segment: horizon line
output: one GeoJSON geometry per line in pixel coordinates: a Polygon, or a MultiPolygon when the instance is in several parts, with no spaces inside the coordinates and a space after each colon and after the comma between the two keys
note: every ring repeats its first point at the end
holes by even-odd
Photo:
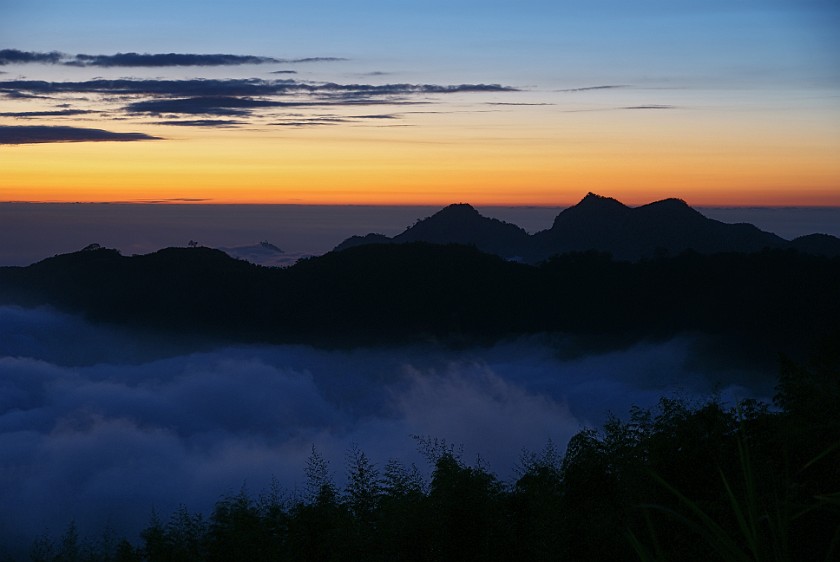
{"type": "MultiPolygon", "coordinates": [[[[421,202],[400,203],[394,202],[342,202],[304,201],[290,202],[268,201],[263,202],[214,200],[207,198],[174,198],[166,200],[159,199],[141,200],[19,200],[0,200],[0,205],[24,204],[29,205],[69,205],[160,206],[230,206],[268,207],[273,206],[298,207],[401,207],[406,208],[445,207],[457,204],[467,204],[475,208],[505,208],[538,209],[567,208],[577,205],[583,198],[570,202],[535,203],[503,202],[473,203],[463,200],[444,203],[434,201],[425,203],[421,202]]],[[[790,203],[779,204],[733,203],[706,203],[694,204],[682,198],[668,197],[647,200],[642,203],[636,203],[635,199],[628,202],[617,197],[604,196],[602,197],[614,199],[630,207],[642,206],[670,199],[680,199],[693,208],[718,209],[746,209],[750,208],[777,209],[809,208],[814,209],[840,209],[840,204],[790,203]]]]}

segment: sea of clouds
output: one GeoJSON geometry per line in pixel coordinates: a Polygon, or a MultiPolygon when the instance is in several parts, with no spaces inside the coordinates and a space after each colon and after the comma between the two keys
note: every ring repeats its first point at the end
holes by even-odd
{"type": "Polygon", "coordinates": [[[522,450],[540,451],[550,440],[562,450],[569,438],[584,427],[600,426],[610,413],[625,417],[631,405],[654,406],[662,395],[699,399],[718,392],[725,401],[749,397],[767,399],[772,393],[772,374],[727,368],[704,360],[709,348],[694,336],[589,352],[565,338],[541,336],[500,343],[491,347],[452,350],[433,344],[400,347],[332,350],[301,346],[230,346],[122,331],[44,308],[28,309],[0,306],[0,507],[0,545],[22,545],[45,533],[60,535],[72,519],[83,536],[99,533],[107,527],[134,540],[154,512],[165,519],[180,506],[207,513],[220,497],[246,489],[255,496],[276,481],[291,497],[304,487],[304,468],[313,446],[328,460],[338,485],[344,484],[346,452],[356,445],[381,467],[393,457],[429,473],[414,436],[437,438],[463,449],[464,462],[471,463],[479,456],[503,480],[512,481],[522,450]]]}

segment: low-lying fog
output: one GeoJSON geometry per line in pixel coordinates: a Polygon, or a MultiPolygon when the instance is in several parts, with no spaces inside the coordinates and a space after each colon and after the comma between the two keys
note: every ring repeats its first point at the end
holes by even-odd
{"type": "Polygon", "coordinates": [[[381,467],[391,457],[429,471],[411,435],[435,437],[463,447],[465,461],[472,463],[478,454],[501,479],[510,480],[523,449],[539,451],[550,438],[562,451],[568,439],[582,428],[601,425],[610,411],[624,418],[631,405],[653,406],[660,396],[707,397],[717,390],[725,400],[753,397],[770,399],[775,375],[708,366],[696,338],[688,337],[592,354],[577,353],[573,342],[556,337],[534,337],[483,348],[452,350],[429,344],[397,348],[330,350],[296,346],[201,346],[117,331],[49,310],[0,307],[0,506],[0,544],[25,544],[46,531],[56,537],[74,519],[82,536],[101,532],[107,526],[134,540],[154,510],[165,520],[181,503],[192,510],[208,510],[221,495],[237,493],[244,485],[254,495],[269,487],[274,477],[291,495],[304,484],[304,465],[313,445],[329,460],[338,485],[344,484],[346,452],[355,444],[381,467]]]}

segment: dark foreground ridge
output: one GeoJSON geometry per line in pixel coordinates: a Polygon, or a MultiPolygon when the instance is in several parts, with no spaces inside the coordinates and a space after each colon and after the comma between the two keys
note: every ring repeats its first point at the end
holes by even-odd
{"type": "Polygon", "coordinates": [[[630,342],[691,332],[720,336],[737,349],[757,349],[774,360],[777,352],[798,353],[807,342],[840,334],[840,260],[787,250],[705,255],[692,252],[636,262],[620,262],[598,252],[562,254],[536,266],[507,261],[468,246],[415,243],[392,245],[367,245],[304,260],[289,268],[269,268],[254,265],[209,248],[170,248],[146,255],[124,257],[115,250],[97,248],[53,257],[27,267],[0,267],[0,304],[49,305],[96,320],[155,331],[198,334],[243,341],[337,345],[380,344],[435,340],[457,345],[492,342],[502,338],[541,332],[555,332],[630,342]]]}
{"type": "Polygon", "coordinates": [[[408,228],[402,233],[392,238],[379,234],[351,237],[337,246],[336,251],[367,244],[396,244],[420,241],[439,244],[454,243],[474,246],[482,251],[512,260],[536,263],[558,254],[595,250],[608,253],[618,260],[634,261],[669,255],[674,256],[688,250],[706,254],[726,252],[756,252],[765,249],[797,249],[803,252],[829,256],[840,256],[840,239],[826,234],[809,235],[789,241],[749,224],[728,224],[708,218],[678,199],[667,199],[634,208],[629,207],[614,199],[590,193],[576,205],[562,211],[556,218],[551,228],[531,235],[514,225],[480,215],[474,208],[466,204],[451,205],[408,228]]]}

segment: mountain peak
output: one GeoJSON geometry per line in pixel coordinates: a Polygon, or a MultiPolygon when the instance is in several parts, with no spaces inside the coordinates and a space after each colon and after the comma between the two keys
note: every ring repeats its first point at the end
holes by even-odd
{"type": "Polygon", "coordinates": [[[592,192],[590,192],[574,207],[591,208],[627,208],[624,204],[613,198],[599,195],[592,192]]]}
{"type": "Polygon", "coordinates": [[[682,199],[678,198],[668,198],[657,201],[641,206],[644,207],[655,207],[672,211],[683,210],[688,209],[693,211],[695,210],[682,199]]]}
{"type": "Polygon", "coordinates": [[[601,230],[609,230],[615,228],[619,222],[632,210],[614,198],[603,196],[590,192],[577,204],[563,210],[555,219],[552,229],[561,228],[576,230],[594,227],[601,230]]]}
{"type": "Polygon", "coordinates": [[[401,243],[418,241],[439,244],[455,243],[475,246],[485,252],[498,254],[506,257],[519,256],[522,248],[527,244],[528,234],[518,226],[481,215],[475,208],[468,204],[460,203],[447,206],[431,216],[419,221],[402,233],[393,238],[394,242],[401,243]]]}
{"type": "Polygon", "coordinates": [[[259,247],[264,250],[271,252],[278,253],[283,253],[283,250],[271,243],[266,240],[259,242],[259,247]]]}
{"type": "Polygon", "coordinates": [[[684,200],[677,198],[667,198],[662,200],[657,201],[635,208],[634,216],[643,222],[650,222],[652,221],[657,223],[668,222],[672,224],[681,224],[684,226],[689,223],[697,224],[709,220],[704,215],[689,205],[684,200]]]}
{"type": "MultiPolygon", "coordinates": [[[[536,262],[556,254],[594,250],[612,254],[616,259],[635,260],[661,255],[676,255],[689,249],[702,253],[735,252],[754,252],[766,248],[784,247],[787,242],[770,233],[764,232],[751,225],[732,225],[709,219],[680,198],[667,198],[632,208],[615,199],[589,192],[578,203],[563,210],[555,217],[552,228],[530,235],[519,226],[484,216],[468,203],[452,204],[417,222],[392,238],[382,235],[350,238],[339,245],[338,250],[357,245],[417,242],[470,245],[488,253],[493,253],[507,259],[536,262]]],[[[840,252],[832,240],[809,239],[798,242],[803,249],[816,248],[819,243],[821,253],[833,255],[840,252]]]]}
{"type": "Polygon", "coordinates": [[[458,203],[456,204],[451,204],[445,207],[433,215],[434,216],[446,217],[450,218],[455,217],[479,217],[480,213],[473,207],[469,204],[465,203],[458,203]]]}
{"type": "Polygon", "coordinates": [[[676,207],[689,207],[686,201],[680,198],[667,198],[660,201],[659,203],[668,205],[676,207]]]}

